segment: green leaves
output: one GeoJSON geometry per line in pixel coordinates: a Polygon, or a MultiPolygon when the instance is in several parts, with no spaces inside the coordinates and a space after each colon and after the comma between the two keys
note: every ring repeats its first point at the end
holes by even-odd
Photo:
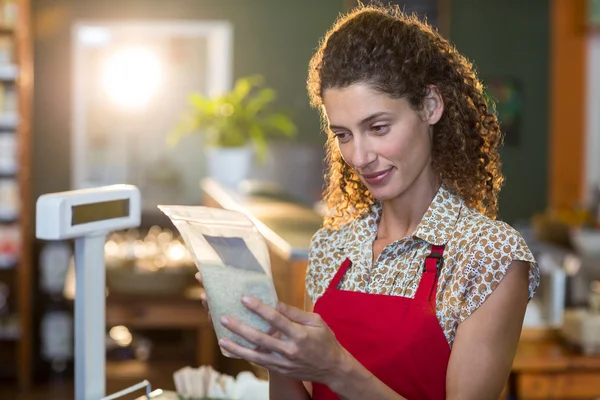
{"type": "Polygon", "coordinates": [[[275,111],[273,107],[277,94],[272,88],[264,87],[264,78],[259,75],[255,75],[238,79],[235,84],[233,90],[227,93],[209,98],[199,93],[193,93],[188,97],[189,108],[166,139],[169,146],[174,146],[187,134],[197,133],[204,134],[207,145],[218,147],[242,147],[250,144],[254,146],[260,160],[264,160],[267,152],[267,142],[269,137],[278,137],[293,138],[297,132],[296,126],[292,120],[286,113],[275,111]]]}
{"type": "Polygon", "coordinates": [[[250,116],[255,116],[263,110],[276,98],[276,94],[274,90],[269,88],[264,88],[257,92],[257,94],[252,98],[248,100],[247,105],[247,111],[250,116]]]}
{"type": "Polygon", "coordinates": [[[272,130],[281,132],[284,135],[290,137],[294,137],[297,132],[296,126],[291,119],[287,116],[283,114],[271,114],[265,118],[264,123],[265,127],[267,127],[272,130]]]}

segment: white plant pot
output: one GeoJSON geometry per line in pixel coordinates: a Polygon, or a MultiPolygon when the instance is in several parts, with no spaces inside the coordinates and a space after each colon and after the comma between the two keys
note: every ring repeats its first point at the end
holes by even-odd
{"type": "Polygon", "coordinates": [[[254,149],[250,147],[241,147],[239,148],[211,148],[207,150],[207,156],[209,176],[221,184],[230,188],[237,189],[239,184],[248,177],[254,157],[254,149]]]}

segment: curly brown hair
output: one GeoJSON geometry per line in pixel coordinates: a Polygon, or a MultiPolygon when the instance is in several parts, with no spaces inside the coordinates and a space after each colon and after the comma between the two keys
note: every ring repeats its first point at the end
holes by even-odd
{"type": "MultiPolygon", "coordinates": [[[[444,186],[461,197],[467,206],[474,208],[491,218],[496,218],[499,192],[504,180],[498,151],[503,141],[496,115],[488,107],[482,84],[478,79],[471,63],[436,31],[413,15],[407,15],[395,7],[386,7],[379,5],[361,5],[337,20],[324,38],[310,62],[307,85],[312,107],[320,108],[325,131],[328,131],[322,97],[325,90],[332,88],[344,88],[356,83],[365,83],[376,90],[395,98],[406,98],[414,110],[421,110],[430,85],[435,85],[444,101],[444,113],[433,129],[432,163],[444,186]]],[[[329,213],[325,218],[324,227],[336,229],[369,210],[374,200],[354,171],[342,159],[334,136],[329,131],[326,145],[327,165],[324,201],[329,213]]]]}

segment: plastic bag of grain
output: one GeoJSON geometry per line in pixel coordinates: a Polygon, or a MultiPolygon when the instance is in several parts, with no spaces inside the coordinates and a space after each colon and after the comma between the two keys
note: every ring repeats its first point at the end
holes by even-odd
{"type": "MultiPolygon", "coordinates": [[[[230,316],[266,333],[272,328],[267,322],[244,307],[240,300],[244,295],[254,297],[275,308],[278,300],[273,282],[268,251],[264,238],[245,214],[236,211],[200,206],[182,206],[160,205],[157,207],[169,217],[179,231],[201,274],[215,331],[218,339],[226,338],[246,347],[253,348],[252,344],[222,326],[219,319],[223,316],[230,316]]],[[[233,356],[221,348],[222,354],[228,357],[233,356]]]]}

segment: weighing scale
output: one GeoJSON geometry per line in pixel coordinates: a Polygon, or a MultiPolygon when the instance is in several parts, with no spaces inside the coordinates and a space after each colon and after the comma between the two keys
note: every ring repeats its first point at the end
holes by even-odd
{"type": "Polygon", "coordinates": [[[140,193],[137,187],[130,185],[111,185],[102,187],[46,194],[39,197],[36,206],[36,237],[45,240],[56,240],[75,239],[76,296],[75,301],[75,400],[112,400],[137,390],[146,388],[146,398],[152,398],[150,382],[144,381],[105,398],[105,365],[106,361],[105,338],[105,311],[106,305],[104,247],[107,235],[112,231],[138,227],[141,221],[141,204],[140,193]]]}

